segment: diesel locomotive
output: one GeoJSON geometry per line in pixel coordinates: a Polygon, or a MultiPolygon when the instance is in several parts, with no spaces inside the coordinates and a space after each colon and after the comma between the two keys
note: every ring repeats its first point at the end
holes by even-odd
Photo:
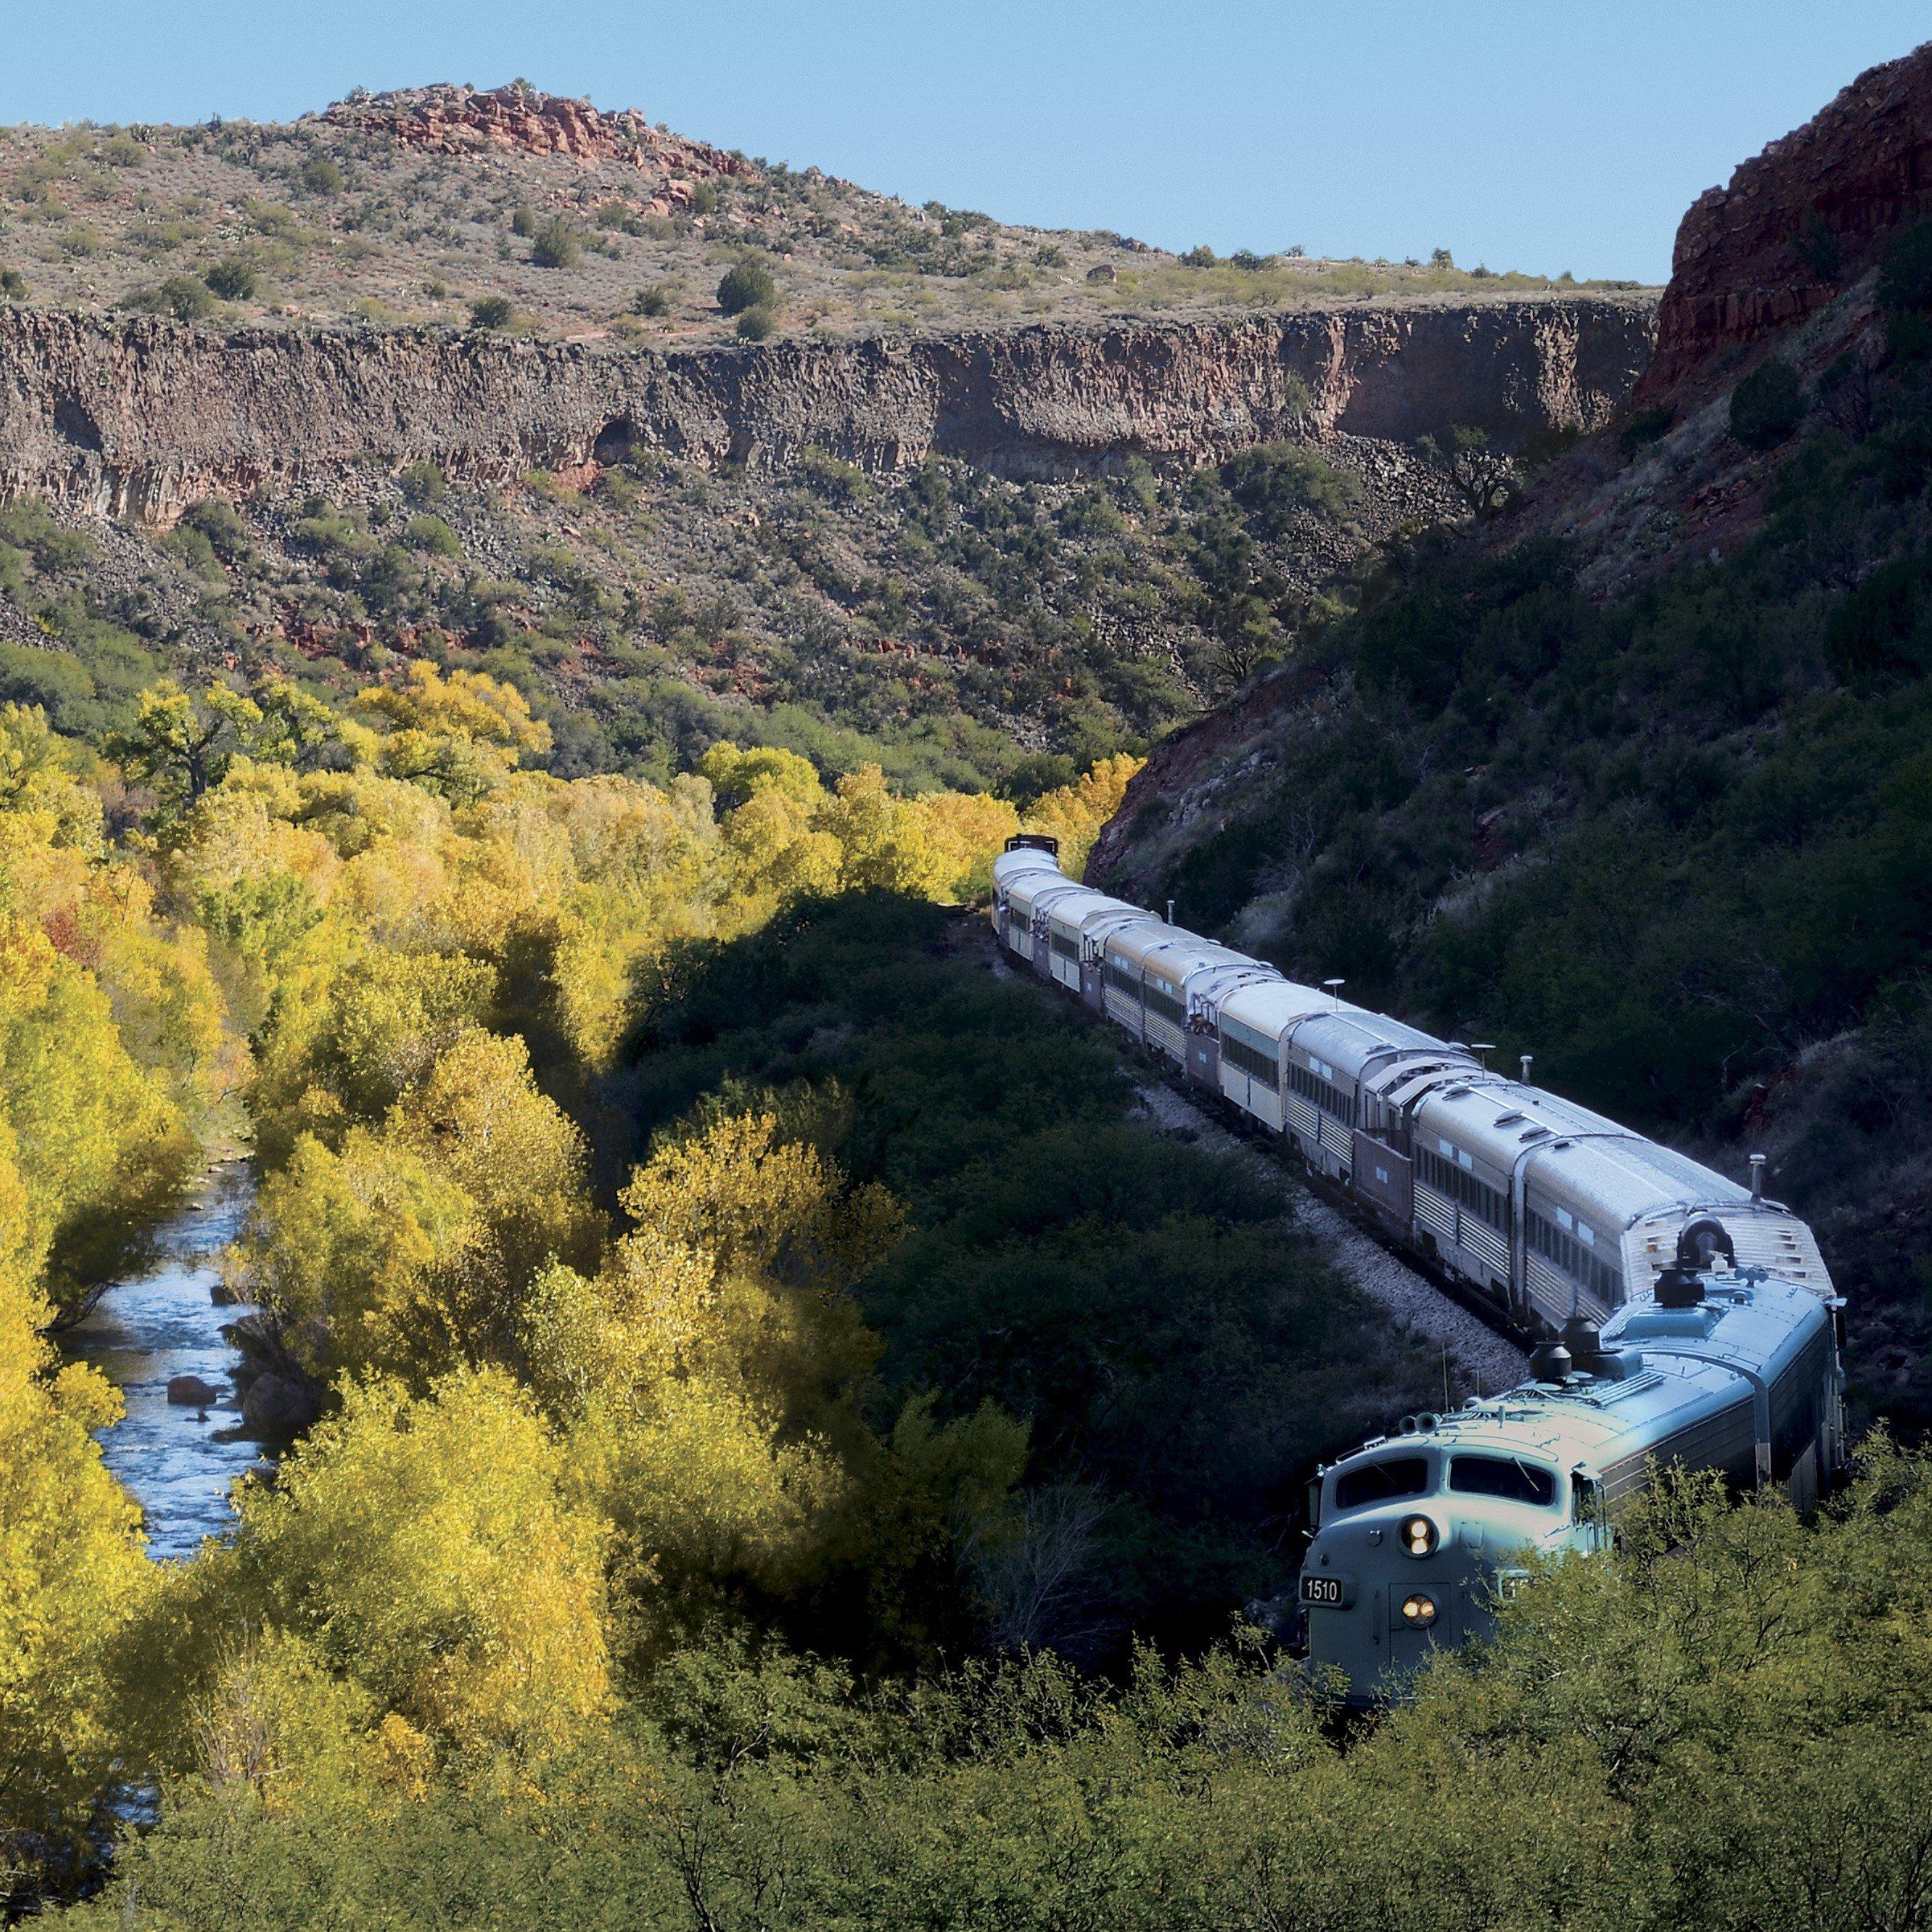
{"type": "Polygon", "coordinates": [[[1517,1079],[1490,1069],[1482,1046],[1446,1041],[1343,1001],[1338,981],[1304,987],[1272,967],[1065,877],[1051,840],[1021,837],[995,861],[991,919],[1004,949],[1263,1127],[1329,1186],[1350,1196],[1390,1242],[1485,1297],[1540,1344],[1528,1384],[1442,1415],[1419,1416],[1322,1471],[1316,1527],[1299,1579],[1313,1663],[1338,1672],[1351,1702],[1388,1696],[1433,1648],[1482,1636],[1523,1568],[1522,1553],[1599,1550],[1654,1468],[1716,1470],[1740,1490],[1782,1484],[1803,1507],[1816,1499],[1844,1461],[1838,1297],[1809,1227],[1762,1191],[1760,1157],[1745,1186],[1531,1083],[1527,1055],[1517,1079]]]}

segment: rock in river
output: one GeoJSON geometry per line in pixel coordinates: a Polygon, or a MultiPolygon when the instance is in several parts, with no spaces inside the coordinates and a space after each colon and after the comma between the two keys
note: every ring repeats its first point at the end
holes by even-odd
{"type": "Polygon", "coordinates": [[[243,1398],[242,1412],[248,1434],[258,1438],[285,1440],[312,1424],[319,1413],[319,1392],[307,1381],[266,1371],[252,1379],[243,1398]]]}
{"type": "Polygon", "coordinates": [[[166,1383],[166,1400],[171,1405],[205,1408],[220,1402],[224,1392],[222,1389],[192,1374],[182,1374],[171,1378],[166,1383]]]}

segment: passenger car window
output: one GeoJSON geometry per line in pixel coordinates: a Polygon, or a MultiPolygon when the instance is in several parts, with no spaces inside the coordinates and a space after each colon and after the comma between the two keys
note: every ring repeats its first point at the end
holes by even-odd
{"type": "Polygon", "coordinates": [[[1457,1455],[1451,1459],[1449,1486],[1452,1491],[1485,1495],[1546,1507],[1554,1501],[1556,1492],[1555,1474],[1537,1465],[1515,1458],[1481,1455],[1457,1455]]]}
{"type": "Polygon", "coordinates": [[[1335,1488],[1335,1507],[1341,1511],[1425,1493],[1428,1487],[1428,1465],[1427,1458],[1419,1456],[1392,1457],[1352,1468],[1338,1476],[1335,1488]]]}

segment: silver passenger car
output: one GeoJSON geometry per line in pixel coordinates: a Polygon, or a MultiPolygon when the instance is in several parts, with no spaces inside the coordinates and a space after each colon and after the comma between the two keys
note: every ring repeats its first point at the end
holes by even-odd
{"type": "Polygon", "coordinates": [[[1531,1330],[1552,1330],[1575,1312],[1601,1320],[1648,1287],[1670,1261],[1680,1229],[1704,1215],[1721,1222],[1741,1260],[1830,1298],[1833,1285],[1811,1230],[1786,1206],[1570,1101],[1486,1068],[1475,1050],[1287,980],[1265,964],[1063,878],[1053,855],[1035,847],[1010,850],[995,862],[995,924],[1005,945],[1253,1119],[1285,1138],[1315,1174],[1354,1197],[1397,1243],[1490,1298],[1531,1330]]]}

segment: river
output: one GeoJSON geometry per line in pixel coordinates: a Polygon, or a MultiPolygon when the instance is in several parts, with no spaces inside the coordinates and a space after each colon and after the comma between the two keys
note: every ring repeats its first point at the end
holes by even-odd
{"type": "Polygon", "coordinates": [[[233,1479],[261,1459],[259,1446],[248,1441],[218,1439],[240,1421],[231,1379],[239,1357],[220,1331],[245,1310],[213,1302],[216,1255],[235,1235],[253,1196],[254,1180],[245,1162],[232,1159],[212,1166],[193,1199],[162,1227],[154,1265],[110,1289],[87,1319],[61,1338],[66,1352],[99,1368],[122,1393],[126,1415],[101,1433],[105,1463],[144,1509],[150,1555],[158,1559],[189,1557],[205,1537],[224,1534],[233,1522],[228,1495],[233,1479]],[[221,1401],[198,1421],[196,1408],[169,1404],[166,1389],[171,1377],[194,1375],[224,1391],[221,1401]]]}

